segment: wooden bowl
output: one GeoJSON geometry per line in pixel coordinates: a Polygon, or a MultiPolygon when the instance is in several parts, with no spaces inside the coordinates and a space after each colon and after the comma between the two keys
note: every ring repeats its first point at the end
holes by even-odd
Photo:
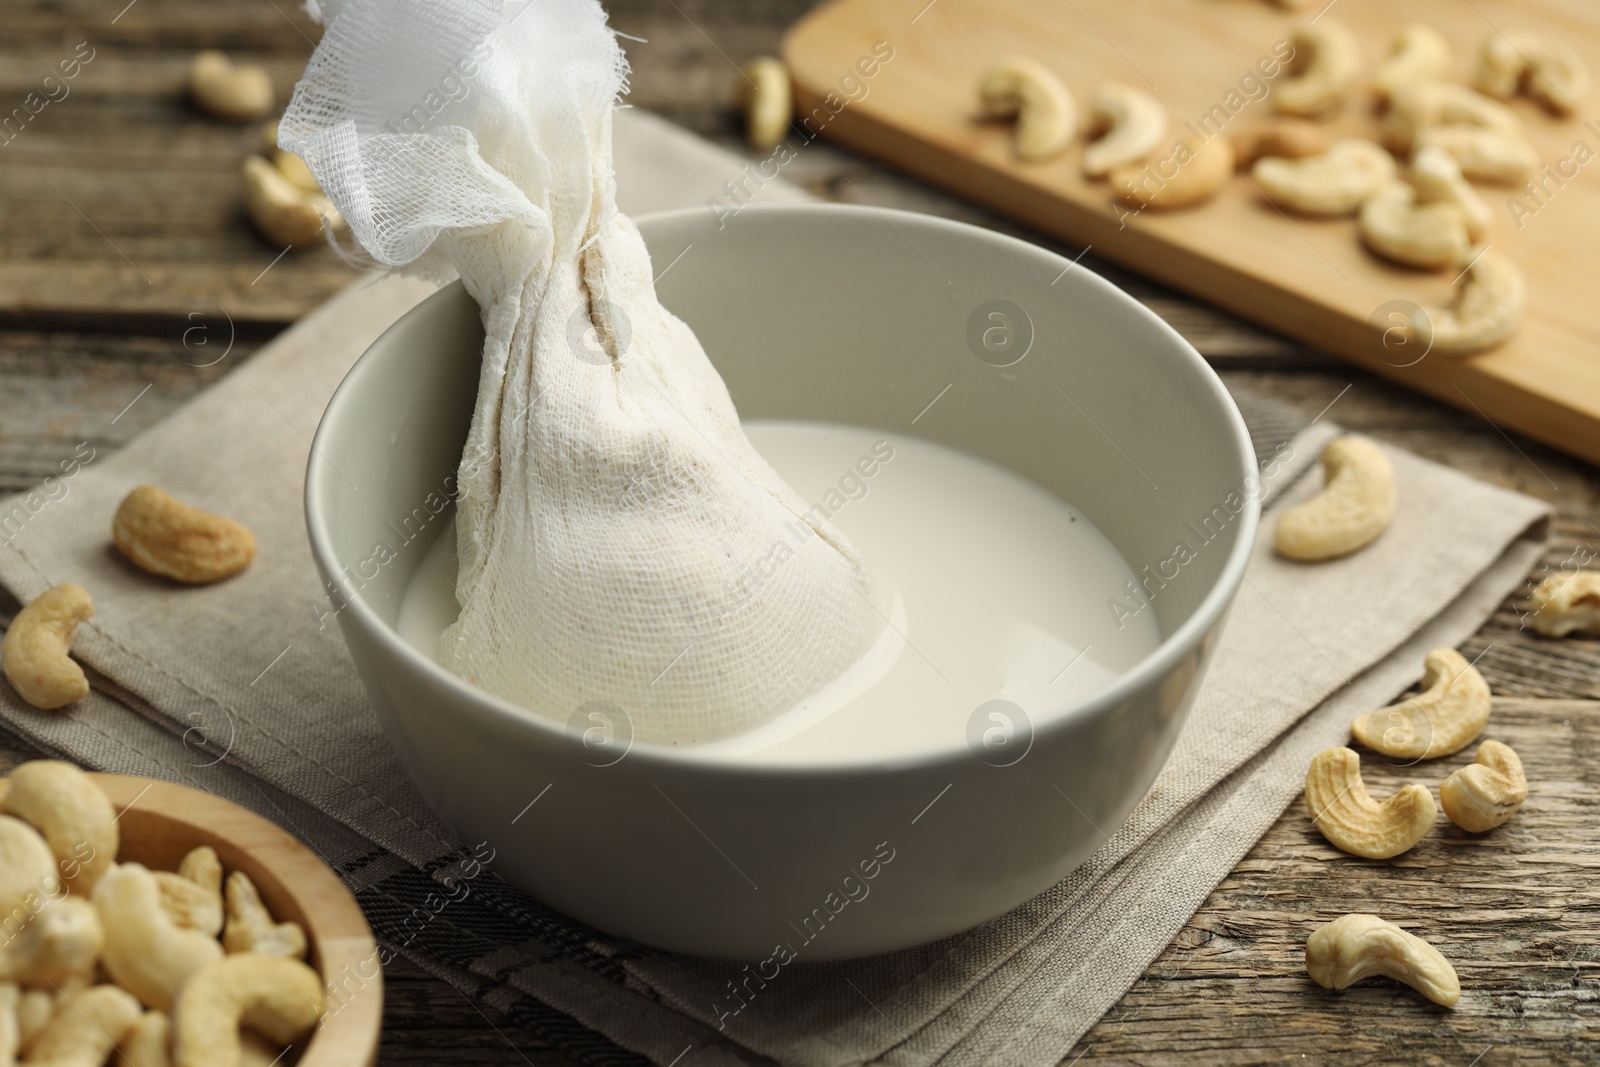
{"type": "MultiPolygon", "coordinates": [[[[184,786],[140,777],[95,773],[90,776],[106,792],[119,813],[120,845],[118,862],[138,862],[152,869],[174,870],[187,852],[205,844],[215,849],[226,871],[242,870],[252,879],[275,920],[297,922],[305,931],[309,947],[308,962],[322,974],[328,1001],[325,1017],[296,1062],[299,1067],[374,1067],[381,1033],[383,1000],[382,976],[376,943],[359,907],[338,878],[320,859],[278,826],[226,800],[184,786]]],[[[0,798],[9,788],[9,780],[0,779],[0,798]]]]}

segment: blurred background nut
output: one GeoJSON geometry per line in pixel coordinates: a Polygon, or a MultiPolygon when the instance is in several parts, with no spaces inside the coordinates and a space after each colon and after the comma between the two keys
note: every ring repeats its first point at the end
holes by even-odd
{"type": "Polygon", "coordinates": [[[0,667],[19,695],[29,704],[45,711],[65,706],[87,695],[90,687],[82,668],[67,655],[78,624],[94,614],[92,599],[83,587],[73,583],[61,583],[42,593],[18,612],[0,644],[0,667]]]}
{"type": "Polygon", "coordinates": [[[152,872],[137,863],[122,863],[107,871],[95,888],[92,896],[106,934],[102,963],[111,980],[135,995],[147,1008],[165,1011],[171,1010],[173,998],[189,978],[204,965],[223,956],[222,946],[212,937],[176,926],[162,908],[158,884],[152,872]]]}
{"type": "Polygon", "coordinates": [[[1290,39],[1295,52],[1288,66],[1288,76],[1272,96],[1275,109],[1284,114],[1314,117],[1339,109],[1361,70],[1360,47],[1353,33],[1342,24],[1331,18],[1322,18],[1296,30],[1290,39]]]}
{"type": "Polygon", "coordinates": [[[187,584],[204,584],[220,580],[244,570],[254,558],[257,543],[248,529],[236,521],[183,504],[155,486],[136,487],[121,502],[113,520],[113,540],[119,550],[141,569],[187,584]]]}
{"type": "Polygon", "coordinates": [[[60,884],[55,875],[55,860],[47,843],[38,831],[24,821],[8,815],[0,815],[0,910],[0,916],[32,915],[46,896],[59,892],[60,884]]]}
{"type": "Polygon", "coordinates": [[[1448,203],[1460,210],[1469,240],[1476,242],[1486,237],[1492,218],[1491,208],[1467,181],[1454,157],[1437,148],[1423,148],[1414,154],[1411,165],[1411,183],[1416,190],[1418,204],[1448,203]]]}
{"type": "Polygon", "coordinates": [[[1211,200],[1226,186],[1235,171],[1232,143],[1228,138],[1219,136],[1198,143],[1192,137],[1176,144],[1172,155],[1139,163],[1126,164],[1113,170],[1109,177],[1109,184],[1118,200],[1131,206],[1156,210],[1173,210],[1195,206],[1211,200]]]}
{"type": "Polygon", "coordinates": [[[300,156],[279,147],[277,143],[278,121],[272,120],[262,126],[261,153],[276,167],[291,184],[309,194],[321,194],[322,190],[310,168],[300,156]]]}
{"type": "Polygon", "coordinates": [[[98,985],[71,996],[70,1004],[57,1012],[31,1045],[25,1063],[49,1067],[98,1067],[106,1062],[116,1046],[137,1023],[141,1015],[138,1001],[126,992],[111,985],[98,985]]]}
{"type": "Polygon", "coordinates": [[[1520,185],[1532,177],[1540,164],[1538,152],[1520,133],[1460,123],[1427,127],[1417,133],[1413,146],[1417,151],[1440,150],[1451,156],[1457,163],[1463,175],[1471,180],[1510,186],[1520,185]]]}
{"type": "Polygon", "coordinates": [[[1014,146],[1019,159],[1041,161],[1059,155],[1070,143],[1077,130],[1077,108],[1069,90],[1049,68],[1034,60],[1024,57],[1012,57],[990,68],[981,78],[978,89],[981,113],[991,119],[1015,119],[1014,146]]]}
{"type": "Polygon", "coordinates": [[[1577,110],[1589,92],[1590,76],[1586,66],[1576,52],[1561,42],[1526,33],[1494,34],[1485,40],[1478,53],[1470,81],[1475,90],[1500,99],[1508,99],[1522,92],[1558,116],[1568,116],[1577,110]]]}
{"type": "Polygon", "coordinates": [[[250,953],[298,959],[305,955],[307,944],[303,929],[293,922],[276,923],[262,901],[255,885],[243,871],[234,871],[228,876],[226,884],[226,901],[227,917],[221,943],[229,954],[250,953]]]}
{"type": "Polygon", "coordinates": [[[1600,635],[1600,572],[1586,570],[1548,576],[1536,587],[1531,598],[1531,622],[1537,633],[1552,637],[1562,637],[1572,634],[1600,635]]]}
{"type": "Polygon", "coordinates": [[[215,118],[237,123],[246,123],[260,119],[270,112],[274,103],[274,91],[270,77],[264,68],[248,65],[235,65],[221,51],[205,50],[196,55],[189,69],[187,87],[190,98],[199,109],[215,118]]]}
{"type": "Polygon", "coordinates": [[[1440,786],[1440,803],[1451,823],[1470,832],[1482,832],[1503,825],[1520,807],[1528,796],[1527,779],[1520,759],[1511,747],[1490,739],[1478,747],[1473,764],[1452,773],[1440,786]]]}
{"type": "Polygon", "coordinates": [[[1320,125],[1302,119],[1284,118],[1252,127],[1232,136],[1236,169],[1249,170],[1260,158],[1273,157],[1293,160],[1322,155],[1327,152],[1332,143],[1320,125]]]}
{"type": "Polygon", "coordinates": [[[1470,244],[1462,211],[1452,203],[1422,203],[1415,187],[1409,182],[1393,181],[1380,188],[1362,204],[1359,214],[1359,231],[1364,244],[1375,253],[1393,262],[1422,269],[1439,269],[1456,262],[1470,244]]]}
{"type": "Polygon", "coordinates": [[[326,197],[300,188],[275,165],[262,157],[252,155],[245,159],[241,168],[246,213],[258,231],[273,244],[301,247],[318,243],[324,239],[324,226],[330,232],[340,232],[344,225],[343,218],[326,197]]]}
{"type": "Polygon", "coordinates": [[[1483,731],[1491,714],[1491,691],[1480,673],[1453,648],[1438,648],[1424,657],[1423,692],[1399,703],[1358,717],[1352,722],[1352,734],[1362,745],[1396,759],[1435,759],[1460,751],[1483,731]]]}
{"type": "Polygon", "coordinates": [[[1394,517],[1398,498],[1393,466],[1378,445],[1363,436],[1347,435],[1331,440],[1320,456],[1325,485],[1320,492],[1280,514],[1273,539],[1277,553],[1285,558],[1303,562],[1324,561],[1353,553],[1379,538],[1394,517]]]}
{"type": "Polygon", "coordinates": [[[1520,324],[1526,299],[1526,283],[1519,267],[1501,254],[1486,249],[1479,251],[1470,249],[1463,256],[1464,281],[1457,299],[1449,308],[1426,308],[1424,346],[1443,355],[1469,355],[1494,347],[1513,335],[1520,324]]]}
{"type": "Polygon", "coordinates": [[[1395,161],[1388,151],[1374,142],[1361,139],[1349,139],[1336,142],[1323,154],[1297,159],[1268,156],[1256,161],[1250,177],[1258,189],[1274,206],[1300,214],[1330,217],[1354,214],[1368,197],[1397,174],[1395,161]]]}
{"type": "Polygon", "coordinates": [[[1444,36],[1428,24],[1416,23],[1404,27],[1394,40],[1389,54],[1372,79],[1372,89],[1383,100],[1390,100],[1403,86],[1439,81],[1448,76],[1451,63],[1451,49],[1444,36]]]}
{"type": "Polygon", "coordinates": [[[1384,134],[1390,146],[1398,151],[1407,151],[1416,146],[1421,131],[1438,126],[1465,126],[1510,133],[1519,133],[1522,124],[1515,114],[1503,104],[1467,87],[1445,82],[1424,82],[1407,84],[1397,87],[1384,121],[1384,134]]]}
{"type": "Polygon", "coordinates": [[[1119,82],[1105,82],[1095,87],[1090,96],[1088,132],[1096,139],[1083,151],[1082,170],[1090,177],[1103,177],[1117,166],[1143,159],[1157,147],[1167,128],[1168,120],[1167,112],[1159,102],[1144,92],[1119,82]]]}
{"type": "Polygon", "coordinates": [[[65,896],[50,901],[23,925],[20,932],[0,948],[0,979],[36,986],[56,986],[78,976],[91,976],[104,942],[104,932],[95,908],[81,897],[65,896]]]}
{"type": "Polygon", "coordinates": [[[296,960],[242,953],[214,961],[197,971],[183,988],[173,1013],[175,1067],[208,1067],[240,1063],[240,1031],[247,1027],[277,1042],[289,1045],[314,1030],[321,1016],[324,999],[322,979],[315,970],[296,960]]]}
{"type": "Polygon", "coordinates": [[[1449,1008],[1460,999],[1460,984],[1454,969],[1445,957],[1425,941],[1376,916],[1367,914],[1348,914],[1317,929],[1308,939],[1304,958],[1308,975],[1322,988],[1343,989],[1365,978],[1380,975],[1405,983],[1434,1002],[1449,1008]]]}
{"type": "Polygon", "coordinates": [[[1438,813],[1431,794],[1422,784],[1407,784],[1381,804],[1369,795],[1360,776],[1358,753],[1340,746],[1314,756],[1305,779],[1305,797],[1314,825],[1330,843],[1346,853],[1373,859],[1387,859],[1409,850],[1431,830],[1438,813]]]}
{"type": "Polygon", "coordinates": [[[771,150],[786,138],[793,109],[790,75],[786,64],[780,59],[770,56],[761,56],[753,59],[743,67],[744,84],[741,91],[741,106],[745,117],[747,143],[758,151],[771,150]]]}
{"type": "Polygon", "coordinates": [[[185,856],[176,872],[154,871],[163,909],[175,925],[181,928],[200,931],[214,937],[218,936],[223,928],[224,916],[222,889],[222,866],[216,852],[207,845],[193,850],[185,856]]]}

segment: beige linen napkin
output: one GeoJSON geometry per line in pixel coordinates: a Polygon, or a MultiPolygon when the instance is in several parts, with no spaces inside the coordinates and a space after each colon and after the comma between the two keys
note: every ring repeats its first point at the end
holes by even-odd
{"type": "MultiPolygon", "coordinates": [[[[92,669],[96,693],[64,713],[37,713],[5,689],[0,707],[9,725],[45,748],[91,766],[183,780],[262,811],[312,843],[355,891],[381,939],[488,1005],[534,1021],[571,1056],[589,1062],[629,1062],[571,1019],[658,1063],[761,1062],[825,1065],[866,1063],[1053,1064],[1127,988],[1296,794],[1309,755],[1346,737],[1349,718],[1388,699],[1418,677],[1423,652],[1467,637],[1536,561],[1546,508],[1392,448],[1402,503],[1392,531],[1365,553],[1319,567],[1290,566],[1259,545],[1190,722],[1156,788],[1075,875],[1005,917],[931,946],[859,962],[797,965],[719,1030],[715,1006],[736,967],[644,950],[567,920],[473,866],[473,843],[456,843],[420,802],[389,754],[331,618],[305,543],[300,489],[311,436],[332,389],[370,341],[433,287],[413,279],[364,277],[262,350],[216,386],[114,457],[93,457],[45,490],[0,503],[0,582],[24,602],[56,581],[79,581],[94,593],[98,613],[76,640],[75,655],[92,669]],[[108,519],[123,494],[147,481],[241,519],[256,531],[262,550],[251,570],[216,588],[172,590],[134,571],[108,547],[108,519]],[[446,878],[469,878],[474,892],[413,928],[407,917],[446,878]]],[[[630,213],[704,204],[740,175],[744,162],[648,115],[623,110],[617,122],[618,199],[630,213]]],[[[1280,508],[1317,488],[1308,471],[1334,426],[1305,427],[1268,401],[1239,397],[1261,455],[1290,443],[1270,492],[1264,532],[1280,508]]],[[[756,201],[805,198],[780,180],[765,182],[756,201]]]]}

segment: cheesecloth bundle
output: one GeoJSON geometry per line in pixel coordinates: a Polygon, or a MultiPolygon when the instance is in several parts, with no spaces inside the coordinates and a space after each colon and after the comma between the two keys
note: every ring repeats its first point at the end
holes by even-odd
{"type": "Polygon", "coordinates": [[[596,0],[322,0],[326,30],[280,124],[280,146],[303,156],[367,253],[379,263],[423,270],[454,267],[481,308],[485,337],[476,406],[458,477],[459,620],[440,639],[441,665],[501,697],[566,722],[598,700],[621,707],[638,739],[682,743],[731,734],[771,719],[814,693],[859,658],[881,629],[855,548],[789,488],[748,443],[726,388],[690,329],[657,302],[649,256],[634,224],[616,210],[611,160],[612,107],[625,86],[626,62],[596,0]]]}

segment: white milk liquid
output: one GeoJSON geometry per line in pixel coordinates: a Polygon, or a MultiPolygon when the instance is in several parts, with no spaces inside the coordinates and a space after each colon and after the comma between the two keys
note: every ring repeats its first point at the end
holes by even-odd
{"type": "MultiPolygon", "coordinates": [[[[887,623],[879,640],[857,664],[824,690],[774,721],[742,734],[694,746],[703,754],[736,757],[742,762],[815,763],[841,758],[904,757],[966,738],[976,708],[994,699],[1020,706],[1032,722],[1107,685],[1157,647],[1160,636],[1152,611],[1138,612],[1119,630],[1106,601],[1123,597],[1133,572],[1117,550],[1077,509],[1006,469],[945,447],[865,428],[797,422],[756,422],[744,426],[754,446],[801,497],[831,510],[831,520],[858,548],[869,572],[875,604],[887,623]]],[[[456,538],[452,523],[429,550],[403,599],[397,626],[402,637],[426,655],[436,658],[440,633],[455,619],[456,538]]]]}

